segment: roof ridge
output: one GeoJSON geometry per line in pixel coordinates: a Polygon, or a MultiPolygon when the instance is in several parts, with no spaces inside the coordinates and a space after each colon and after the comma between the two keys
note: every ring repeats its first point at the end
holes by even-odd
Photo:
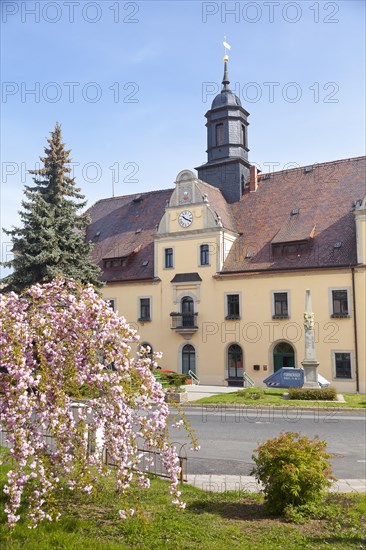
{"type": "Polygon", "coordinates": [[[259,175],[259,179],[262,179],[263,176],[267,174],[275,175],[285,173],[296,170],[303,169],[308,166],[318,166],[331,165],[359,160],[366,160],[366,156],[359,156],[357,157],[352,157],[333,161],[317,162],[307,164],[300,166],[295,167],[278,171],[265,172],[261,172],[259,175]]]}
{"type": "Polygon", "coordinates": [[[173,192],[175,190],[171,188],[167,189],[164,189],[147,191],[143,191],[130,194],[126,195],[122,195],[110,197],[99,199],[95,202],[88,208],[92,208],[96,205],[102,202],[107,201],[113,201],[117,199],[126,198],[132,197],[140,195],[148,195],[153,194],[164,193],[169,191],[173,192]]]}

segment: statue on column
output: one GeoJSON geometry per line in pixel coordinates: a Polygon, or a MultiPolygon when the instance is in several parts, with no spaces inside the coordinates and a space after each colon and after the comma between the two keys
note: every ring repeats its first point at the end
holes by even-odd
{"type": "Polygon", "coordinates": [[[306,293],[304,318],[305,340],[305,357],[301,364],[302,364],[304,371],[304,381],[303,388],[319,388],[317,369],[319,365],[318,361],[316,360],[315,345],[314,316],[312,309],[310,290],[307,288],[306,293]]]}

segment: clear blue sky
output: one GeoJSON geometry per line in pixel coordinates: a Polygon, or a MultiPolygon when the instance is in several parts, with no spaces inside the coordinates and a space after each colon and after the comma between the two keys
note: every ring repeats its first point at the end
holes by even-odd
{"type": "MultiPolygon", "coordinates": [[[[365,3],[361,1],[235,2],[163,1],[122,2],[114,1],[2,1],[2,88],[1,111],[2,170],[1,193],[2,226],[16,225],[24,184],[32,181],[24,172],[34,166],[56,121],[62,122],[64,140],[72,152],[77,182],[91,204],[112,194],[112,178],[120,177],[114,186],[116,195],[173,187],[178,172],[184,168],[193,168],[206,160],[206,132],[204,114],[208,109],[222,78],[223,36],[231,44],[230,75],[232,86],[249,112],[249,159],[266,169],[266,163],[277,163],[278,170],[290,163],[302,165],[364,155],[365,148],[365,3]],[[26,93],[33,88],[37,94],[26,93]]],[[[6,241],[1,248],[3,260],[6,241]]]]}

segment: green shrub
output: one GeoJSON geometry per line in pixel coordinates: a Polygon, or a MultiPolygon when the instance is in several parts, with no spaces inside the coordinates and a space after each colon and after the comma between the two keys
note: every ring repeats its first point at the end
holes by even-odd
{"type": "Polygon", "coordinates": [[[329,387],[327,388],[318,389],[316,388],[311,388],[307,389],[303,388],[289,388],[289,399],[306,400],[336,400],[337,394],[337,390],[333,387],[329,387]]]}
{"type": "Polygon", "coordinates": [[[162,383],[163,387],[179,387],[186,384],[187,376],[188,375],[175,373],[174,372],[170,373],[160,372],[160,376],[159,381],[162,383]]]}
{"type": "Polygon", "coordinates": [[[263,388],[259,388],[253,387],[255,388],[251,388],[240,390],[237,393],[238,395],[243,396],[248,399],[257,400],[261,399],[264,395],[264,390],[263,388]]]}
{"type": "Polygon", "coordinates": [[[333,478],[330,465],[328,461],[330,455],[325,452],[326,443],[318,438],[310,439],[306,436],[301,436],[297,433],[287,432],[281,434],[276,438],[268,440],[259,446],[252,457],[255,463],[255,467],[251,473],[263,484],[266,506],[269,511],[276,514],[285,514],[288,507],[295,508],[320,502],[327,487],[331,485],[329,479],[333,478]]]}

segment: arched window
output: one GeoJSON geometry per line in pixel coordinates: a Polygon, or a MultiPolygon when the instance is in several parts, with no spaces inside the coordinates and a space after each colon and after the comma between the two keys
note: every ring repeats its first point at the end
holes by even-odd
{"type": "Polygon", "coordinates": [[[153,349],[151,345],[147,342],[144,342],[140,344],[139,349],[141,352],[141,348],[144,348],[146,351],[145,355],[150,358],[152,359],[153,357],[153,349]]]}
{"type": "Polygon", "coordinates": [[[273,351],[273,358],[274,372],[275,372],[284,367],[295,367],[295,355],[293,347],[289,343],[285,342],[279,342],[275,347],[273,351]]]}
{"type": "Polygon", "coordinates": [[[195,350],[193,346],[189,344],[186,344],[182,349],[182,374],[188,374],[189,370],[196,374],[196,365],[195,350]]]}
{"type": "Polygon", "coordinates": [[[192,298],[187,296],[183,298],[182,297],[181,303],[182,325],[184,327],[193,327],[194,325],[194,303],[192,298]]]}
{"type": "Polygon", "coordinates": [[[228,349],[228,380],[229,384],[234,383],[239,381],[243,382],[243,355],[242,348],[237,344],[231,344],[228,349]]]}
{"type": "Polygon", "coordinates": [[[215,129],[216,131],[216,146],[218,146],[223,145],[224,141],[224,127],[223,123],[219,123],[221,124],[217,124],[215,129]]]}

